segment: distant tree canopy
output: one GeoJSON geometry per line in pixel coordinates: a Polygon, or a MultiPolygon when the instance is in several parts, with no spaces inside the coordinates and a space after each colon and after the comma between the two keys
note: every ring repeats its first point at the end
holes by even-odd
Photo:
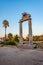
{"type": "Polygon", "coordinates": [[[33,36],[33,41],[38,41],[39,40],[39,36],[33,36]]]}
{"type": "Polygon", "coordinates": [[[19,36],[18,35],[14,35],[14,41],[19,42],[19,36]]]}
{"type": "MultiPolygon", "coordinates": [[[[13,36],[13,34],[11,33],[8,34],[8,39],[11,40],[15,40],[13,41],[19,42],[19,36],[17,34],[13,36]]],[[[43,41],[43,35],[39,35],[41,36],[33,36],[33,41],[43,41]]],[[[27,35],[26,38],[23,38],[23,41],[29,41],[29,37],[27,35]]]]}
{"type": "Polygon", "coordinates": [[[13,34],[11,33],[8,34],[8,39],[11,40],[12,40],[13,36],[13,34]]]}
{"type": "Polygon", "coordinates": [[[29,37],[27,35],[26,40],[27,41],[29,41],[29,37]]]}
{"type": "MultiPolygon", "coordinates": [[[[33,41],[43,41],[43,35],[38,35],[40,36],[36,35],[38,36],[33,36],[33,41]]],[[[29,37],[27,36],[26,35],[25,41],[29,41],[29,37]]]]}
{"type": "Polygon", "coordinates": [[[33,41],[43,41],[43,35],[39,35],[41,36],[33,36],[33,41]]]}

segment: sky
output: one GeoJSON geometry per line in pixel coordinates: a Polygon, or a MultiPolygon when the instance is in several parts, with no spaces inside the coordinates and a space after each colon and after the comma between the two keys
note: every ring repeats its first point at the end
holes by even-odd
{"type": "MultiPolygon", "coordinates": [[[[22,16],[23,11],[24,12],[28,12],[27,13],[31,14],[32,22],[32,34],[35,35],[39,35],[43,34],[43,0],[0,0],[0,37],[3,37],[5,33],[5,31],[3,30],[5,30],[2,23],[3,23],[3,20],[8,20],[9,23],[9,27],[7,27],[7,32],[6,30],[7,34],[9,33],[12,33],[13,35],[18,34],[19,34],[19,23],[18,23],[22,16]]],[[[26,36],[28,33],[28,21],[24,21],[26,22],[23,22],[22,26],[23,30],[23,36],[26,36]]]]}

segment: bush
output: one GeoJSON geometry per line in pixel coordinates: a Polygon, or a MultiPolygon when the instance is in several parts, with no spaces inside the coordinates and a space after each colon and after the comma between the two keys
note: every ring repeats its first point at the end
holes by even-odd
{"type": "Polygon", "coordinates": [[[17,42],[19,42],[19,36],[17,35],[14,36],[14,41],[17,42]]]}
{"type": "Polygon", "coordinates": [[[10,40],[6,42],[6,45],[15,45],[17,44],[13,41],[10,40]]]}

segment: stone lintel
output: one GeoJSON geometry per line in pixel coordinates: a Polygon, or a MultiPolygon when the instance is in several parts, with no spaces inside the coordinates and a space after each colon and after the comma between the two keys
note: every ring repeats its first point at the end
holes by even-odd
{"type": "Polygon", "coordinates": [[[23,23],[25,21],[31,20],[31,18],[24,18],[20,19],[20,22],[18,23],[23,23]]]}

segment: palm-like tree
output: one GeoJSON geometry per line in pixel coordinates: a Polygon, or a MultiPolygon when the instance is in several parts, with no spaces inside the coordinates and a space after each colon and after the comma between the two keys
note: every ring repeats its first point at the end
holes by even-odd
{"type": "Polygon", "coordinates": [[[9,24],[7,20],[5,20],[3,21],[3,25],[5,28],[5,42],[6,40],[6,29],[8,25],[9,27],[9,24]]]}

